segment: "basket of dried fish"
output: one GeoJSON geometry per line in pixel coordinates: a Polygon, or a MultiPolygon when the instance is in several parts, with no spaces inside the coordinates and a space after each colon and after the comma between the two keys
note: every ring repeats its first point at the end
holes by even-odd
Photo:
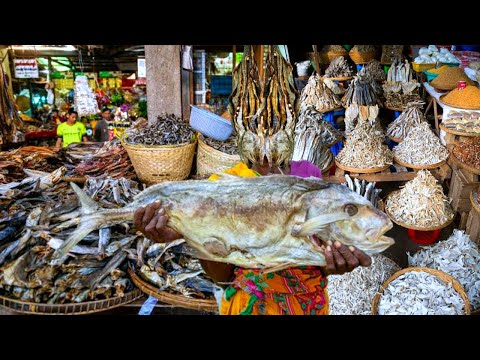
{"type": "Polygon", "coordinates": [[[372,315],[468,315],[472,312],[469,300],[464,288],[457,280],[448,274],[442,271],[425,267],[410,267],[396,272],[383,284],[373,298],[372,305],[372,315]]]}
{"type": "Polygon", "coordinates": [[[319,54],[322,62],[326,64],[332,62],[335,58],[340,57],[344,57],[348,56],[348,52],[343,46],[339,45],[327,45],[322,48],[322,50],[319,54]]]}
{"type": "Polygon", "coordinates": [[[198,139],[197,165],[197,175],[202,176],[208,176],[215,173],[220,172],[233,166],[242,160],[238,154],[238,149],[236,145],[235,137],[230,138],[224,142],[219,142],[201,135],[198,139]]]}
{"type": "Polygon", "coordinates": [[[122,140],[122,144],[127,151],[136,173],[139,179],[144,183],[151,184],[158,183],[164,181],[173,181],[186,179],[190,175],[197,143],[194,130],[185,122],[181,119],[172,114],[166,115],[159,116],[157,122],[139,129],[135,129],[131,131],[127,130],[122,140]]]}
{"type": "Polygon", "coordinates": [[[374,46],[368,45],[356,45],[350,50],[349,55],[353,62],[357,64],[364,64],[369,62],[374,59],[375,59],[376,55],[376,50],[374,46]]]}

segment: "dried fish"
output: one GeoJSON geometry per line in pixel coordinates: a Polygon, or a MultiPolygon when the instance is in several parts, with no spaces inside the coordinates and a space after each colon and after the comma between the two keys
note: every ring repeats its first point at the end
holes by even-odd
{"type": "Polygon", "coordinates": [[[387,135],[399,140],[403,140],[410,130],[423,122],[427,122],[425,116],[421,110],[425,102],[409,102],[406,106],[405,110],[401,113],[399,117],[389,124],[386,131],[387,135]]]}
{"type": "Polygon", "coordinates": [[[382,82],[386,80],[386,75],[383,69],[383,67],[378,60],[374,59],[370,61],[364,66],[366,73],[370,75],[373,79],[374,80],[378,82],[382,82]]]}
{"type": "Polygon", "coordinates": [[[339,56],[334,59],[326,70],[325,73],[325,77],[328,78],[338,78],[349,77],[353,76],[354,72],[352,67],[343,56],[339,56]]]}
{"type": "Polygon", "coordinates": [[[208,145],[217,150],[230,155],[234,155],[238,154],[237,139],[236,135],[234,134],[226,140],[224,141],[218,141],[203,135],[200,136],[201,140],[205,142],[208,145]]]}
{"type": "Polygon", "coordinates": [[[384,94],[386,99],[386,105],[390,107],[399,108],[404,106],[410,102],[421,100],[418,90],[420,83],[413,79],[413,71],[410,64],[407,59],[403,64],[401,60],[397,59],[393,63],[390,68],[387,75],[387,80],[383,85],[384,94]]]}
{"type": "Polygon", "coordinates": [[[382,93],[382,89],[370,74],[363,68],[355,75],[348,88],[343,100],[344,107],[348,107],[353,104],[367,106],[381,105],[381,101],[380,98],[382,93]]]}
{"type": "Polygon", "coordinates": [[[375,189],[376,182],[368,182],[363,179],[361,183],[355,178],[353,182],[352,179],[348,174],[345,174],[346,183],[342,183],[351,189],[351,190],[356,192],[361,195],[368,200],[375,206],[378,204],[379,194],[382,190],[380,189],[375,189]]]}
{"type": "Polygon", "coordinates": [[[309,79],[307,84],[302,91],[300,99],[300,105],[302,109],[308,106],[314,106],[317,111],[322,112],[329,111],[341,107],[341,102],[339,98],[327,87],[325,83],[318,74],[312,74],[309,79]]]}

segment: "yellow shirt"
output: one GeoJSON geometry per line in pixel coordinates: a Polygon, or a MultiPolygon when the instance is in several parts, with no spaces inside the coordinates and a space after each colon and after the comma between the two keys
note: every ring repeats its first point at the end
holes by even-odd
{"type": "Polygon", "coordinates": [[[76,122],[76,124],[70,125],[66,122],[60,124],[57,128],[57,135],[63,139],[63,148],[67,147],[69,144],[82,142],[82,138],[86,133],[86,129],[84,124],[80,122],[76,122]]]}

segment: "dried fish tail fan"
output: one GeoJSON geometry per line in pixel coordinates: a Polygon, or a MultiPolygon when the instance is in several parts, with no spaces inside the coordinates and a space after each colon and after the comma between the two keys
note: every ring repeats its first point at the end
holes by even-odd
{"type": "Polygon", "coordinates": [[[293,148],[294,131],[299,105],[299,95],[294,85],[292,65],[282,56],[278,46],[268,45],[266,56],[262,65],[263,73],[261,80],[255,58],[255,52],[253,46],[249,45],[244,48],[244,56],[242,60],[233,72],[233,90],[229,100],[229,111],[236,130],[239,153],[243,161],[263,165],[265,157],[271,166],[281,166],[291,159],[293,148]]]}

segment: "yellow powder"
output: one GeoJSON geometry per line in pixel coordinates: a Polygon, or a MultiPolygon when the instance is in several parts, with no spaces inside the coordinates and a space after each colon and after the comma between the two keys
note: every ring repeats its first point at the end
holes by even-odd
{"type": "Polygon", "coordinates": [[[458,81],[466,81],[468,85],[476,85],[473,81],[469,79],[462,69],[453,67],[449,67],[442,72],[433,80],[429,83],[435,88],[446,90],[452,90],[456,88],[458,81]]]}
{"type": "Polygon", "coordinates": [[[456,89],[452,91],[445,95],[443,99],[445,103],[452,106],[461,108],[465,107],[469,108],[476,107],[480,108],[480,89],[475,86],[468,86],[464,89],[460,90],[456,89]]]}
{"type": "Polygon", "coordinates": [[[442,73],[447,69],[450,67],[446,65],[445,65],[441,66],[442,67],[435,69],[431,69],[427,71],[430,73],[436,74],[440,74],[442,73]]]}

